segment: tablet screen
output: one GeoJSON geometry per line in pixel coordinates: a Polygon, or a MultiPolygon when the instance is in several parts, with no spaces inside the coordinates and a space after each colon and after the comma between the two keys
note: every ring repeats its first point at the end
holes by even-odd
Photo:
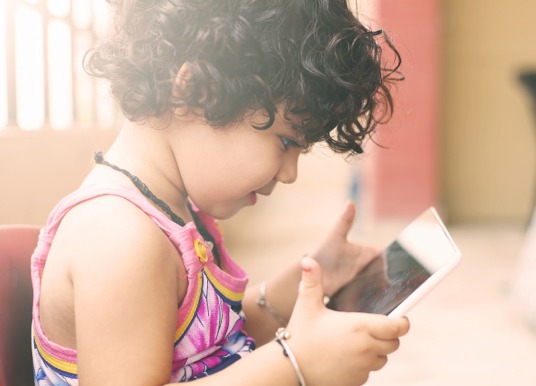
{"type": "Polygon", "coordinates": [[[334,294],[327,304],[328,308],[343,311],[353,311],[384,314],[390,314],[396,309],[403,314],[421,297],[449,272],[459,262],[460,254],[434,208],[430,208],[406,227],[394,241],[378,256],[370,263],[349,283],[334,294]]]}

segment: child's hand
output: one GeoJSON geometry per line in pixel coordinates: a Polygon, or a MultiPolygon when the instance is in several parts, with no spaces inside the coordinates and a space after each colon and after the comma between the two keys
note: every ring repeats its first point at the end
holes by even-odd
{"type": "Polygon", "coordinates": [[[380,253],[379,249],[357,244],[348,241],[347,237],[354,221],[356,210],[355,206],[352,202],[348,202],[339,218],[330,232],[311,257],[320,263],[323,273],[323,284],[326,295],[331,296],[340,288],[347,283],[380,253]]]}
{"type": "Polygon", "coordinates": [[[321,268],[313,259],[304,258],[302,264],[303,269],[298,298],[287,330],[291,333],[288,343],[296,357],[308,385],[361,385],[367,381],[370,372],[381,369],[387,362],[387,355],[395,351],[399,345],[399,337],[407,333],[409,326],[408,318],[391,318],[382,315],[338,312],[329,310],[324,306],[321,268]]]}

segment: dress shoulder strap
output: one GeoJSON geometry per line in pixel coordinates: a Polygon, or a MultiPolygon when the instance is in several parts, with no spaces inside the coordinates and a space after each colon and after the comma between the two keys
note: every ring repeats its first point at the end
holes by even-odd
{"type": "Polygon", "coordinates": [[[123,198],[135,205],[152,219],[175,245],[182,255],[182,259],[189,276],[195,276],[203,265],[199,259],[199,254],[195,247],[200,242],[207,251],[206,259],[212,264],[219,265],[219,253],[223,254],[225,262],[230,260],[225,249],[223,248],[221,236],[214,225],[204,217],[204,220],[209,224],[208,228],[217,235],[214,250],[211,246],[199,232],[195,223],[190,222],[182,226],[174,222],[165,214],[159,210],[141,193],[136,188],[124,185],[108,184],[95,184],[82,187],[63,198],[56,206],[51,213],[46,226],[43,230],[43,237],[52,240],[64,216],[75,206],[92,199],[102,196],[110,195],[123,198]]]}
{"type": "Polygon", "coordinates": [[[135,205],[153,219],[158,226],[169,236],[183,228],[169,219],[165,214],[160,211],[144,196],[136,189],[125,185],[105,184],[96,184],[82,187],[66,196],[56,205],[48,219],[46,228],[49,233],[55,233],[62,220],[69,210],[82,203],[95,198],[108,195],[117,196],[125,199],[135,205]]]}

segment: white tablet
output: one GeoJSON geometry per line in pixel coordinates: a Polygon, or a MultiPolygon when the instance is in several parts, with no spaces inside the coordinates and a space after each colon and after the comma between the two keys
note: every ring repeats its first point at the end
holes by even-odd
{"type": "Polygon", "coordinates": [[[335,310],[374,313],[396,316],[403,316],[424,296],[443,279],[460,262],[461,254],[440,218],[435,208],[431,207],[409,224],[389,246],[360,272],[352,281],[343,287],[328,300],[327,307],[335,310]]]}

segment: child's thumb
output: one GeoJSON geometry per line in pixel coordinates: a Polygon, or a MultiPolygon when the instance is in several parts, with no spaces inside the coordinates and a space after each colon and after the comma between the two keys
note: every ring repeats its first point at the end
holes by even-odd
{"type": "Polygon", "coordinates": [[[299,294],[297,302],[300,306],[304,306],[308,308],[316,308],[324,306],[323,302],[324,294],[322,282],[322,275],[321,268],[317,261],[309,257],[304,257],[301,262],[302,268],[302,276],[299,288],[299,294]]]}

